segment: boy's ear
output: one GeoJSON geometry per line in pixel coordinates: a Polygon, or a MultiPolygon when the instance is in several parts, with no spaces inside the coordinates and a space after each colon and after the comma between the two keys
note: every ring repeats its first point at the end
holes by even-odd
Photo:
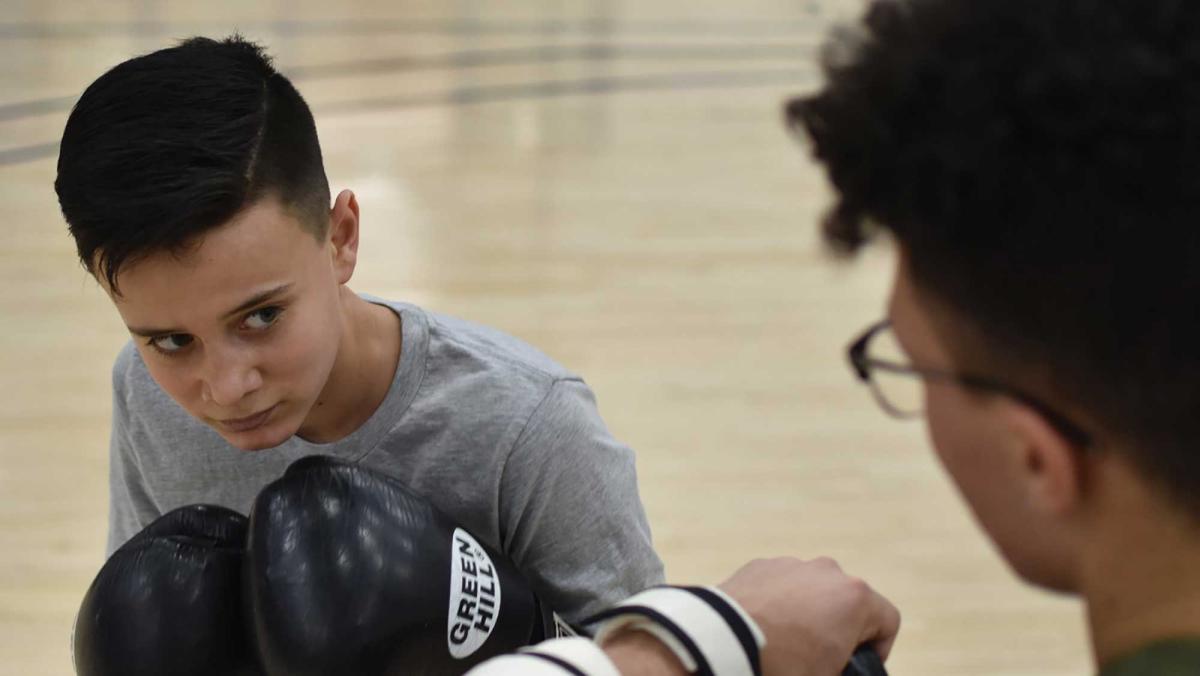
{"type": "Polygon", "coordinates": [[[352,276],[356,265],[359,240],[359,208],[354,192],[344,189],[337,197],[330,213],[329,243],[331,248],[332,261],[338,284],[346,284],[352,276]]]}
{"type": "Polygon", "coordinates": [[[1018,402],[1011,402],[1006,408],[1004,415],[1017,447],[1015,460],[1020,464],[1017,471],[1024,477],[1030,504],[1041,512],[1062,517],[1077,508],[1084,495],[1086,463],[1078,448],[1041,414],[1034,409],[1018,402]]]}

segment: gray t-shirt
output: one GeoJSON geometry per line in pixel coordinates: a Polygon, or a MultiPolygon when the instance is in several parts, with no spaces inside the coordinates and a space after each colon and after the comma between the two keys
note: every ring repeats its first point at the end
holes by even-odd
{"type": "Polygon", "coordinates": [[[260,488],[282,474],[291,462],[309,454],[326,454],[395,476],[480,538],[509,555],[544,600],[569,621],[576,621],[664,579],[662,565],[652,546],[650,531],[637,490],[633,451],[612,438],[598,412],[592,392],[580,379],[528,345],[498,331],[403,304],[363,297],[391,308],[402,318],[402,354],[387,397],[364,425],[341,441],[315,445],[295,436],[276,448],[251,453],[240,451],[182,409],[153,380],[132,342],[120,352],[113,371],[114,405],[111,447],[109,553],[160,515],[176,507],[196,503],[219,504],[247,514],[260,488]]]}

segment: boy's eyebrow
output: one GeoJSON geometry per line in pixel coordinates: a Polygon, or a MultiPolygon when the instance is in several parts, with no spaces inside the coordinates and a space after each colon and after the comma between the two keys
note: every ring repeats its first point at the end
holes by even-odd
{"type": "Polygon", "coordinates": [[[223,318],[227,319],[250,309],[266,301],[283,294],[291,289],[292,283],[285,283],[255,295],[238,306],[225,314],[223,318]]]}
{"type": "MultiPolygon", "coordinates": [[[[285,283],[259,293],[248,299],[233,309],[225,313],[222,319],[227,319],[246,311],[262,303],[285,293],[292,288],[292,283],[285,283]]],[[[178,329],[163,329],[136,327],[127,327],[131,334],[143,337],[162,336],[184,332],[178,329]]]]}

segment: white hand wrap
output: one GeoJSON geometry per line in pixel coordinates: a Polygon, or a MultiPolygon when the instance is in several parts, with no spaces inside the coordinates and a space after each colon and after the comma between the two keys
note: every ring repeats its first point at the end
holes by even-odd
{"type": "Polygon", "coordinates": [[[600,644],[619,631],[632,629],[650,632],[673,651],[687,670],[700,676],[761,676],[760,653],[766,639],[754,621],[733,600],[718,589],[710,587],[656,587],[640,593],[589,620],[589,624],[601,621],[595,640],[600,644]]]}
{"type": "Polygon", "coordinates": [[[555,639],[522,649],[519,653],[499,657],[476,666],[466,676],[619,676],[618,670],[600,647],[606,639],[622,631],[634,630],[645,631],[656,637],[677,656],[685,669],[700,676],[761,676],[760,651],[767,641],[758,626],[734,601],[718,589],[710,587],[669,587],[663,586],[642,592],[588,620],[587,625],[599,625],[595,641],[581,637],[555,639]]]}
{"type": "Polygon", "coordinates": [[[467,676],[620,676],[619,672],[598,644],[587,638],[574,637],[549,640],[523,649],[518,653],[501,656],[487,661],[467,672],[467,676]]]}

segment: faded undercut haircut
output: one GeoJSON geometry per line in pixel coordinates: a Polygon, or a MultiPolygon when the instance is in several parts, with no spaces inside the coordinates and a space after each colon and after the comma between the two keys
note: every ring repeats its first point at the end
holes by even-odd
{"type": "Polygon", "coordinates": [[[228,221],[240,211],[266,196],[273,196],[319,240],[327,233],[330,194],[313,117],[304,100],[287,78],[276,71],[263,48],[236,35],[221,41],[201,37],[120,63],[90,85],[72,110],[61,141],[55,190],[83,266],[118,294],[117,278],[122,268],[152,253],[166,251],[177,255],[196,243],[204,233],[228,221]]]}

